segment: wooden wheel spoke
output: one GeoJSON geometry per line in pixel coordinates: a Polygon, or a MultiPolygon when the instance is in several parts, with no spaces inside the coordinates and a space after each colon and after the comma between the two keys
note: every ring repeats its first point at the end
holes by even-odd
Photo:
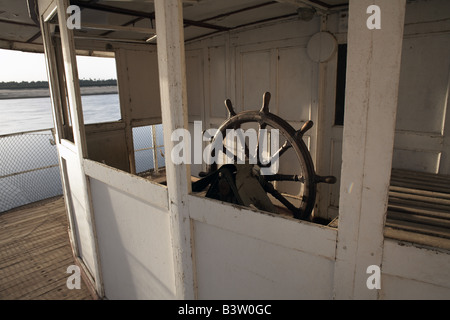
{"type": "Polygon", "coordinates": [[[287,181],[300,182],[304,183],[305,179],[303,176],[295,175],[277,174],[273,174],[275,175],[269,175],[265,176],[266,181],[287,181]]]}
{"type": "Polygon", "coordinates": [[[288,150],[292,147],[288,141],[286,140],[283,145],[283,146],[278,149],[271,157],[270,161],[266,164],[264,164],[260,163],[260,166],[263,167],[269,167],[271,166],[274,159],[279,158],[288,150]]]}
{"type": "Polygon", "coordinates": [[[266,192],[270,193],[273,196],[279,201],[289,210],[292,212],[295,218],[299,218],[301,213],[301,209],[296,207],[287,199],[277,190],[276,190],[274,186],[263,177],[261,176],[260,178],[260,182],[266,192]]]}

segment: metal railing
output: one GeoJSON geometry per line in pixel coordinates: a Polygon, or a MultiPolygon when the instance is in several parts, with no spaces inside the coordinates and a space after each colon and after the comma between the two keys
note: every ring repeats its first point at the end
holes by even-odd
{"type": "Polygon", "coordinates": [[[62,189],[57,151],[54,141],[54,136],[51,129],[46,129],[10,134],[0,136],[0,213],[23,205],[57,196],[62,194],[62,189]]]}
{"type": "Polygon", "coordinates": [[[136,172],[139,174],[151,171],[158,172],[159,168],[165,167],[163,133],[162,123],[156,125],[152,125],[133,128],[133,135],[135,158],[136,172]]]}
{"type": "MultiPolygon", "coordinates": [[[[0,213],[23,205],[62,195],[62,189],[57,149],[52,128],[4,135],[0,135],[0,213]]],[[[150,170],[158,173],[158,169],[165,166],[162,124],[133,128],[137,173],[143,173],[150,170]]]]}

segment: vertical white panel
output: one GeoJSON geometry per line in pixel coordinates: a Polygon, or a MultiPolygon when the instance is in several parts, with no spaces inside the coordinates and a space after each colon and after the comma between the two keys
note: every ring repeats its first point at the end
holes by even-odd
{"type": "Polygon", "coordinates": [[[282,48],[278,50],[278,68],[277,73],[278,81],[277,85],[278,91],[278,115],[288,121],[305,121],[310,119],[312,104],[312,89],[318,85],[312,81],[317,78],[313,74],[313,62],[308,58],[305,47],[289,47],[287,48],[282,48]]]}
{"type": "MultiPolygon", "coordinates": [[[[203,90],[204,86],[203,79],[203,57],[202,50],[192,50],[186,52],[186,79],[187,87],[188,109],[188,113],[190,117],[193,116],[197,119],[201,117],[204,113],[204,97],[203,90]]],[[[191,121],[193,119],[188,119],[191,121]]]]}
{"type": "MultiPolygon", "coordinates": [[[[449,116],[450,68],[450,37],[446,34],[438,33],[434,34],[428,33],[409,35],[404,39],[399,97],[396,143],[393,166],[397,168],[433,173],[448,174],[450,168],[448,159],[450,135],[448,130],[449,116]]],[[[420,28],[418,30],[422,32],[423,27],[419,24],[420,28]]],[[[426,7],[423,5],[422,11],[426,11],[426,7]]]]}
{"type": "Polygon", "coordinates": [[[71,157],[62,158],[63,167],[68,195],[67,193],[69,207],[71,211],[74,232],[78,255],[82,260],[93,277],[95,274],[96,261],[95,250],[93,246],[91,218],[88,211],[85,206],[84,197],[84,184],[82,180],[84,176],[79,174],[81,169],[74,155],[71,157]]]}
{"type": "Polygon", "coordinates": [[[263,94],[267,91],[271,91],[271,50],[263,50],[265,51],[241,52],[241,78],[242,80],[240,90],[241,96],[237,99],[240,103],[236,107],[237,111],[244,110],[259,110],[261,107],[263,94]]]}
{"type": "MultiPolygon", "coordinates": [[[[118,76],[128,80],[126,87],[129,91],[128,112],[130,119],[142,119],[161,116],[161,107],[158,70],[157,55],[155,51],[142,51],[126,50],[126,69],[119,69],[118,73],[124,70],[128,73],[125,75],[120,74],[118,76]]],[[[123,91],[120,88],[119,82],[119,88],[121,95],[123,91]]]]}
{"type": "Polygon", "coordinates": [[[321,256],[309,254],[280,246],[199,222],[195,220],[195,253],[197,273],[198,299],[330,299],[332,292],[332,282],[334,262],[321,256]]]}
{"type": "Polygon", "coordinates": [[[227,114],[225,106],[224,101],[231,97],[227,97],[227,90],[226,85],[227,81],[226,66],[226,51],[224,45],[219,47],[212,47],[208,48],[209,52],[209,85],[210,89],[209,96],[210,117],[226,118],[227,114]]]}
{"type": "Polygon", "coordinates": [[[419,132],[441,133],[445,113],[450,67],[450,38],[447,33],[438,35],[430,35],[408,38],[404,39],[399,95],[397,125],[397,130],[401,130],[419,132]]]}
{"type": "Polygon", "coordinates": [[[95,179],[91,178],[91,188],[97,231],[105,295],[109,299],[173,299],[175,294],[174,273],[170,232],[169,216],[167,212],[144,202],[95,179]]]}

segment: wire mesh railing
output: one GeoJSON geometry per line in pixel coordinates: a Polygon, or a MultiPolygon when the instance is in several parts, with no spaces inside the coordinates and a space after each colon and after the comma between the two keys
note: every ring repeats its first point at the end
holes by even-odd
{"type": "MultiPolygon", "coordinates": [[[[27,204],[62,195],[62,189],[57,150],[52,129],[45,129],[4,135],[0,135],[0,213],[27,204]]],[[[137,173],[156,171],[165,166],[162,124],[132,128],[135,148],[136,168],[137,173]]]]}
{"type": "Polygon", "coordinates": [[[143,126],[133,128],[133,138],[135,157],[136,173],[140,174],[152,171],[158,172],[159,168],[165,167],[164,151],[163,132],[162,124],[155,125],[143,126]]]}
{"type": "Polygon", "coordinates": [[[57,150],[54,141],[54,136],[51,129],[25,132],[3,135],[0,136],[0,212],[2,212],[24,205],[56,196],[62,195],[62,188],[58,161],[57,150]]]}

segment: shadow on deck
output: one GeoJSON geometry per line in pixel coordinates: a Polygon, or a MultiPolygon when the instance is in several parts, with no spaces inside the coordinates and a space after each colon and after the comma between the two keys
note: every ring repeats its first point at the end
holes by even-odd
{"type": "Polygon", "coordinates": [[[70,275],[66,271],[68,266],[75,264],[68,236],[68,225],[64,202],[62,197],[58,197],[11,210],[0,214],[0,299],[7,300],[91,300],[92,298],[85,283],[81,280],[81,289],[67,289],[66,282],[70,275]]]}

